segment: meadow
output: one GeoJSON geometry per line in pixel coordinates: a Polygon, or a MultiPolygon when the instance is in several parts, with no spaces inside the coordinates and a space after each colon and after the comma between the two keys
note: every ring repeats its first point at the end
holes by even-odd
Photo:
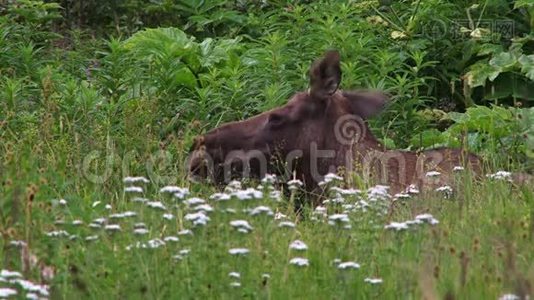
{"type": "Polygon", "coordinates": [[[0,3],[0,291],[0,299],[195,299],[199,298],[322,299],[526,299],[534,294],[534,186],[511,183],[507,172],[534,172],[534,53],[534,5],[528,1],[234,1],[50,1],[22,0],[0,3]],[[349,185],[332,174],[325,178],[323,203],[319,206],[306,205],[296,214],[295,203],[307,198],[297,180],[283,185],[282,179],[269,176],[260,181],[246,180],[231,182],[225,188],[188,181],[185,162],[194,137],[225,122],[244,119],[284,103],[296,92],[307,89],[309,63],[328,49],[338,49],[343,57],[343,87],[380,89],[393,96],[385,112],[369,122],[373,132],[388,148],[418,150],[444,146],[466,148],[484,158],[487,173],[477,179],[468,170],[455,172],[453,185],[424,193],[414,189],[396,195],[379,185],[349,185]]]}

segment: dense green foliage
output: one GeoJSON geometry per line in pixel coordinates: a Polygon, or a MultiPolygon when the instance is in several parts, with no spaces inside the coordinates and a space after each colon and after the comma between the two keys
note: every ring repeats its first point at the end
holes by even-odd
{"type": "MultiPolygon", "coordinates": [[[[387,220],[382,216],[373,221],[381,228],[360,225],[377,216],[366,216],[349,231],[338,232],[305,219],[294,233],[277,233],[276,223],[263,221],[251,237],[234,236],[226,226],[229,217],[214,216],[210,227],[194,233],[196,238],[178,247],[194,249],[187,264],[169,263],[176,249],[167,249],[161,255],[139,250],[132,255],[120,250],[137,238],[131,235],[117,237],[103,233],[101,243],[49,239],[43,233],[56,228],[55,219],[82,219],[86,224],[105,212],[90,205],[95,201],[112,204],[114,212],[138,208],[122,193],[122,177],[134,174],[146,174],[152,181],[145,196],[158,198],[157,188],[167,184],[186,185],[183,162],[194,136],[227,121],[242,119],[283,104],[293,93],[307,89],[309,64],[327,49],[338,48],[342,56],[343,88],[377,88],[393,96],[385,112],[371,122],[372,131],[388,146],[413,150],[441,146],[465,147],[480,155],[493,167],[533,172],[534,164],[534,4],[530,0],[442,1],[359,1],[159,0],[155,1],[77,0],[0,0],[0,223],[2,266],[20,268],[18,254],[7,241],[25,239],[46,264],[57,266],[57,274],[51,283],[57,299],[91,295],[116,298],[142,294],[161,299],[182,291],[210,296],[297,297],[310,290],[320,298],[369,297],[416,297],[451,294],[464,298],[494,298],[505,291],[518,291],[533,283],[531,261],[534,199],[532,189],[513,190],[501,183],[486,182],[446,201],[435,195],[408,202],[406,206],[392,206],[387,220]],[[381,226],[387,221],[406,219],[429,209],[441,220],[440,226],[399,235],[384,232],[381,226]],[[225,275],[240,265],[238,261],[226,260],[226,248],[235,242],[256,249],[243,266],[243,290],[229,290],[225,275]],[[298,237],[309,243],[311,265],[306,271],[287,269],[287,241],[298,237]],[[359,261],[367,275],[341,273],[329,264],[335,258],[359,261]],[[457,254],[463,253],[469,258],[468,282],[459,280],[464,271],[457,254]],[[362,277],[383,276],[383,287],[363,286],[362,277]],[[51,199],[68,198],[69,207],[50,207],[51,199]],[[262,272],[270,272],[273,280],[261,285],[262,272]],[[206,242],[216,236],[212,245],[206,242]]],[[[149,212],[143,222],[153,226],[153,238],[187,227],[179,217],[169,224],[149,212]]],[[[207,198],[211,188],[191,186],[198,196],[207,198]]],[[[72,227],[73,233],[86,236],[88,228],[72,227]]],[[[290,211],[284,202],[273,204],[277,210],[290,211]]],[[[37,280],[39,273],[31,270],[24,274],[37,280]]]]}

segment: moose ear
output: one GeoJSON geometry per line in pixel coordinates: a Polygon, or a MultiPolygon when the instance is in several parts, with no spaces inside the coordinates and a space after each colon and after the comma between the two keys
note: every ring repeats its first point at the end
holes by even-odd
{"type": "Polygon", "coordinates": [[[362,117],[363,119],[367,119],[383,111],[390,98],[385,93],[378,91],[346,91],[348,92],[343,92],[343,96],[347,98],[349,101],[353,114],[362,117]]]}
{"type": "Polygon", "coordinates": [[[338,51],[332,50],[325,53],[324,57],[314,62],[310,70],[310,91],[311,95],[317,98],[322,99],[326,98],[334,94],[338,88],[341,80],[340,55],[338,51]]]}

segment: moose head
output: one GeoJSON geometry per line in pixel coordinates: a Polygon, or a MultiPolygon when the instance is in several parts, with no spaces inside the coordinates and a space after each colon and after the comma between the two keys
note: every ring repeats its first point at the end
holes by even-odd
{"type": "Polygon", "coordinates": [[[364,90],[344,91],[339,89],[341,79],[340,54],[336,51],[327,51],[324,56],[313,63],[310,70],[310,87],[308,91],[296,93],[288,100],[287,104],[242,121],[227,123],[195,139],[190,153],[189,168],[190,175],[194,177],[207,177],[218,183],[226,182],[236,177],[261,177],[268,173],[284,174],[301,180],[309,187],[313,187],[327,173],[336,172],[338,168],[350,164],[355,154],[371,148],[378,148],[379,144],[368,128],[366,120],[381,111],[389,98],[381,92],[364,90]]]}

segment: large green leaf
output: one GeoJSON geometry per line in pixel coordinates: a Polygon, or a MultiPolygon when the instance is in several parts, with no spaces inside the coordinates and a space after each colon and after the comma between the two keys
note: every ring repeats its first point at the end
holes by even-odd
{"type": "Polygon", "coordinates": [[[507,71],[512,69],[517,63],[517,57],[513,54],[510,52],[501,52],[493,57],[489,62],[490,65],[502,72],[503,71],[507,71]]]}
{"type": "Polygon", "coordinates": [[[521,66],[521,71],[525,76],[534,81],[534,54],[532,55],[522,55],[518,60],[521,66]]]}

